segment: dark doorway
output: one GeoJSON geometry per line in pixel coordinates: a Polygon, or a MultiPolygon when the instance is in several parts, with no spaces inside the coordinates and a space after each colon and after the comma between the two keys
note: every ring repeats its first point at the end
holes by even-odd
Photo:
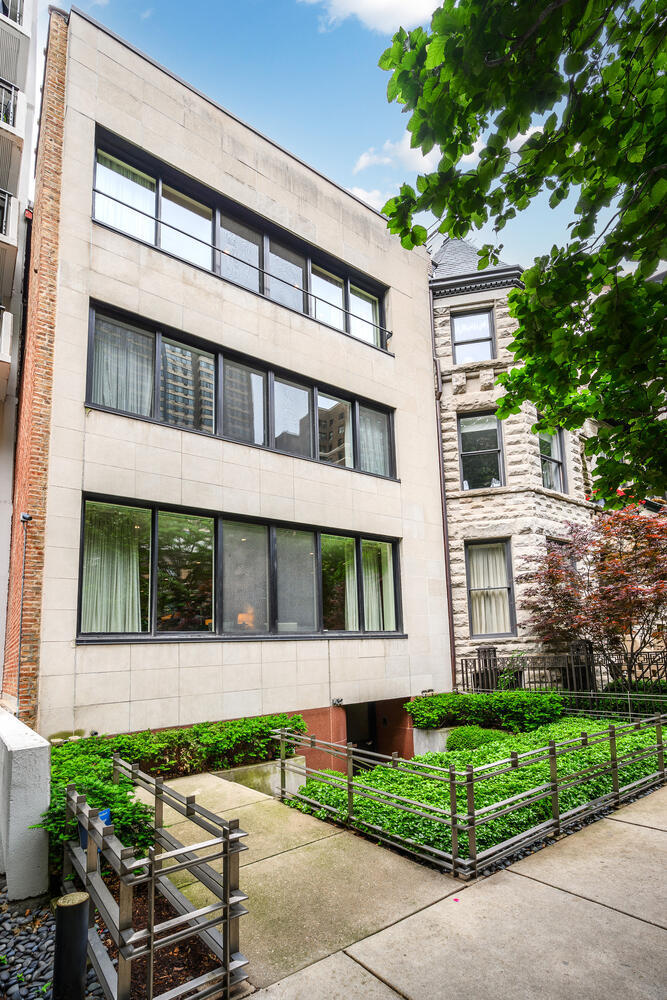
{"type": "Polygon", "coordinates": [[[360,750],[376,751],[377,743],[376,716],[376,707],[375,702],[345,705],[347,729],[347,741],[352,743],[360,750]]]}

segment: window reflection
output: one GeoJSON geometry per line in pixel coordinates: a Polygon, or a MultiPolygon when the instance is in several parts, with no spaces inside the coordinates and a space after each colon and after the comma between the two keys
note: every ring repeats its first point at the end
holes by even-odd
{"type": "Polygon", "coordinates": [[[318,420],[319,454],[320,460],[342,466],[353,467],[352,422],[352,408],[349,402],[341,400],[318,393],[318,420]]]}
{"type": "Polygon", "coordinates": [[[161,344],[160,396],[161,418],[166,422],[213,433],[214,428],[215,380],[215,367],[213,355],[163,338],[161,344]]]}
{"type": "Polygon", "coordinates": [[[223,615],[224,631],[234,633],[267,632],[269,628],[268,563],[268,536],[266,526],[225,521],[223,525],[223,615]]]}
{"type": "Polygon", "coordinates": [[[161,210],[160,247],[182,259],[208,270],[212,268],[212,210],[205,206],[169,187],[162,186],[161,210]]]}
{"type": "Polygon", "coordinates": [[[274,383],[275,448],[299,456],[312,457],[310,402],[310,391],[292,383],[276,379],[274,383]]]}
{"type": "Polygon", "coordinates": [[[160,511],[158,517],[157,627],[159,631],[209,632],[214,631],[213,596],[214,524],[213,518],[160,511]]]}

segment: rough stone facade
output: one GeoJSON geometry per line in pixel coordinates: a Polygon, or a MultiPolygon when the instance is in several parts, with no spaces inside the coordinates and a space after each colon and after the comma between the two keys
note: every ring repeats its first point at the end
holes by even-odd
{"type": "Polygon", "coordinates": [[[543,649],[526,624],[526,614],[521,607],[524,588],[519,578],[524,570],[546,555],[547,539],[561,540],[566,537],[568,523],[588,520],[595,508],[585,499],[589,482],[579,436],[564,432],[565,493],[556,492],[543,487],[538,437],[531,431],[537,412],[529,406],[500,424],[505,485],[493,488],[462,490],[457,419],[462,415],[493,411],[501,391],[494,380],[513,363],[508,347],[516,325],[508,310],[509,287],[443,296],[433,287],[435,352],[442,382],[440,406],[449,543],[453,625],[456,658],[474,655],[480,646],[495,646],[500,656],[513,650],[536,651],[543,649]],[[472,637],[469,617],[465,542],[508,539],[510,543],[517,634],[494,638],[472,637]],[[451,313],[485,309],[492,310],[495,329],[496,357],[491,360],[454,365],[451,332],[451,313]]]}

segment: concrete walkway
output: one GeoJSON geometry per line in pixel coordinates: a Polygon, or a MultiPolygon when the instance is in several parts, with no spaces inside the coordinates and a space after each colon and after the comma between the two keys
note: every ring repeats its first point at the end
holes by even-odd
{"type": "MultiPolygon", "coordinates": [[[[502,871],[468,885],[428,869],[364,839],[293,810],[258,792],[208,774],[170,782],[174,787],[240,823],[248,833],[248,851],[242,855],[241,887],[249,895],[249,913],[241,923],[242,949],[250,959],[249,976],[258,1000],[426,1000],[430,998],[531,1000],[535,998],[591,1000],[663,1000],[667,994],[667,909],[663,891],[667,844],[667,788],[663,788],[502,871]]],[[[191,823],[179,821],[171,831],[187,843],[199,837],[191,823]]],[[[184,892],[200,906],[209,899],[198,883],[181,884],[184,892]]]]}

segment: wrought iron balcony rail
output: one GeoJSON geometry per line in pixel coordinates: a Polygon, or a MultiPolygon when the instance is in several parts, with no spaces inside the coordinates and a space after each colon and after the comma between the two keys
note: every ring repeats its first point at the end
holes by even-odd
{"type": "MultiPolygon", "coordinates": [[[[142,218],[154,223],[154,236],[152,242],[98,218],[94,208],[93,216],[97,222],[161,250],[160,234],[162,229],[167,229],[211,252],[211,266],[204,269],[232,283],[280,303],[280,299],[271,294],[271,286],[275,281],[287,289],[300,293],[304,306],[296,310],[327,326],[361,341],[386,350],[393,333],[380,324],[333,303],[303,286],[281,277],[267,268],[256,265],[192,233],[159,218],[153,212],[148,212],[94,187],[93,192],[95,199],[102,198],[142,218]],[[259,292],[222,274],[220,260],[226,257],[258,275],[259,292]],[[373,341],[357,337],[345,328],[351,321],[362,323],[372,332],[373,341]],[[318,303],[323,311],[333,311],[341,317],[340,326],[317,316],[318,303]]],[[[166,252],[198,267],[202,266],[185,257],[173,253],[168,249],[166,252]]]]}
{"type": "Polygon", "coordinates": [[[0,79],[0,121],[5,124],[14,127],[16,123],[16,113],[18,92],[18,88],[14,85],[0,79]]]}
{"type": "Polygon", "coordinates": [[[3,15],[19,25],[23,25],[24,4],[24,0],[0,0],[1,4],[0,11],[3,15]]]}
{"type": "Polygon", "coordinates": [[[7,235],[9,220],[10,206],[12,195],[4,190],[0,190],[0,235],[5,236],[7,235]]]}

